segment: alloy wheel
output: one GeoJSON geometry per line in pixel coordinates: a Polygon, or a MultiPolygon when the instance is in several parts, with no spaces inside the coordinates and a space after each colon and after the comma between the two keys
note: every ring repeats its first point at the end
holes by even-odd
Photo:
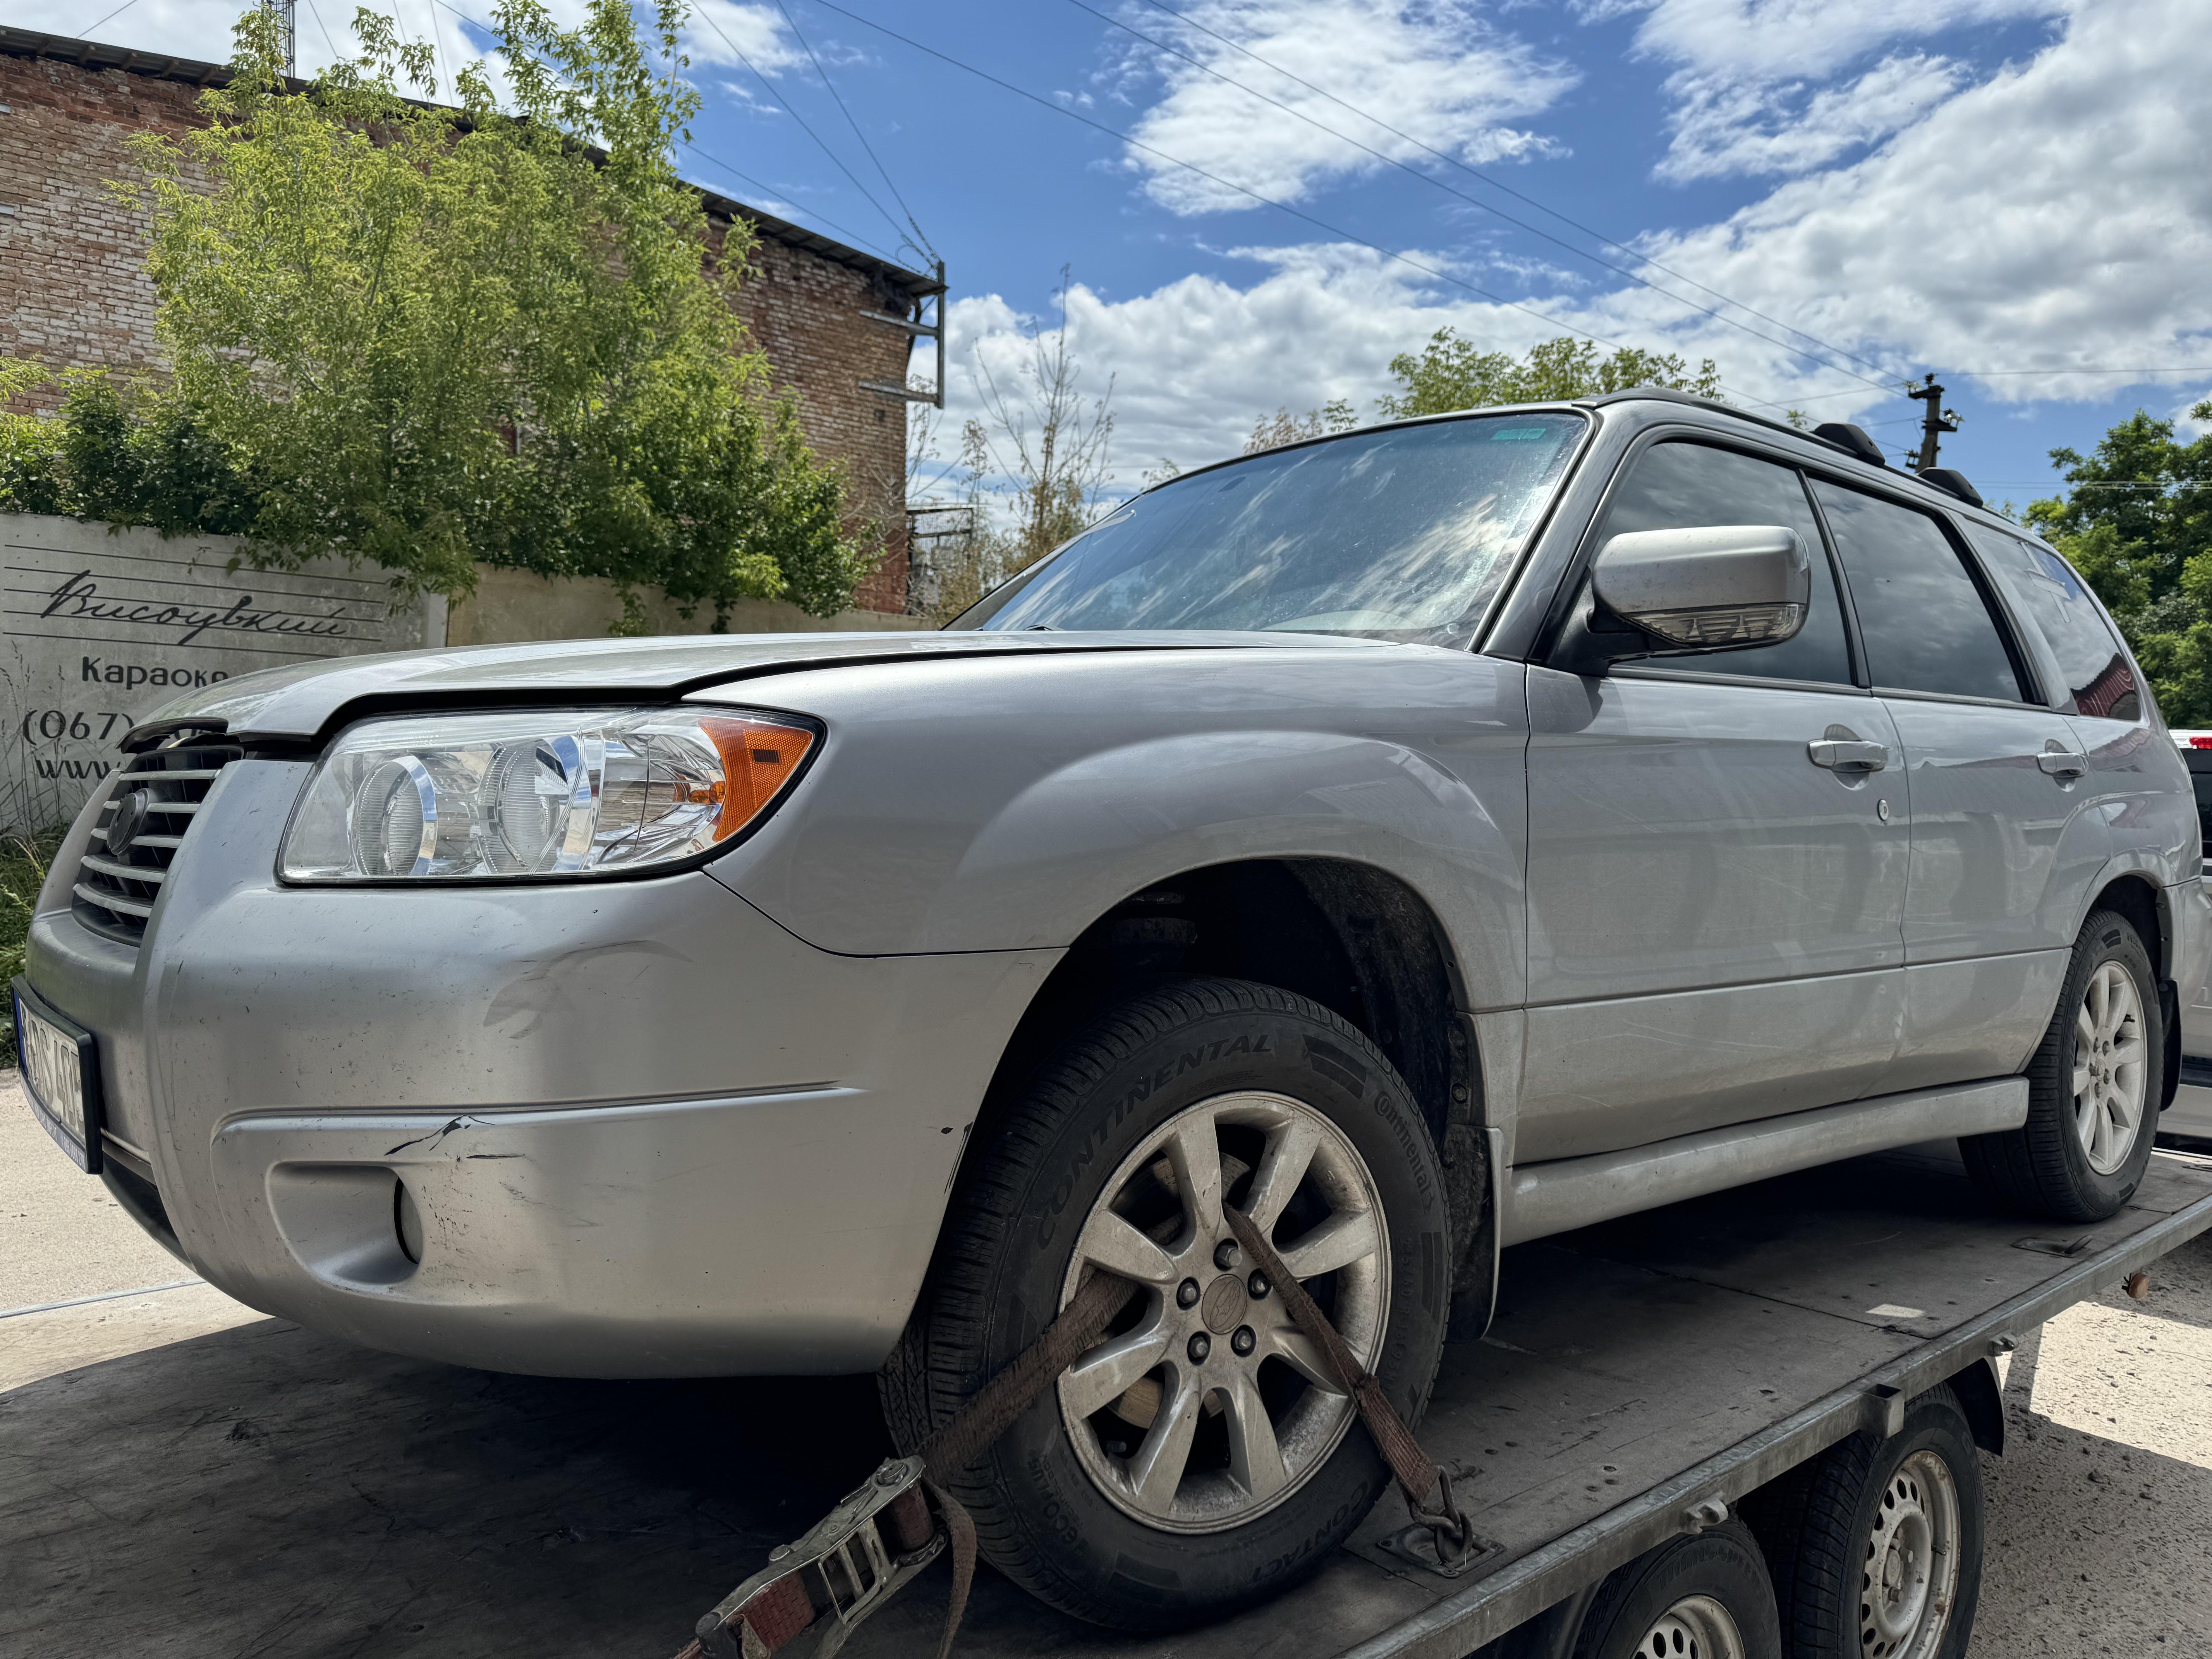
{"type": "Polygon", "coordinates": [[[2111,1176],[2126,1164],[2143,1127],[2148,1056],[2142,1006],[2134,979],[2118,962],[2100,963],[2091,976],[2075,1023],[2072,1089],[2075,1132],[2093,1171],[2111,1176]]]}
{"type": "Polygon", "coordinates": [[[1065,1308],[1091,1268],[1111,1272],[1151,1291],[1057,1380],[1063,1423],[1086,1474],[1115,1506],[1147,1525],[1170,1531],[1210,1534],[1241,1525],[1282,1503],[1328,1462],[1357,1414],[1265,1277],[1242,1253],[1223,1213],[1233,1203],[1261,1227],[1364,1366],[1375,1366],[1388,1322],[1391,1261],[1376,1180],[1350,1139],[1320,1110],[1282,1094],[1241,1091],[1197,1103],[1164,1122],[1116,1169],[1079,1233],[1060,1296],[1065,1308]]]}

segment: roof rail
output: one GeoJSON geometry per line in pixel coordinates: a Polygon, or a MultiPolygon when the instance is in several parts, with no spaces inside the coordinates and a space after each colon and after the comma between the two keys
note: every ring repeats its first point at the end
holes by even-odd
{"type": "Polygon", "coordinates": [[[1571,400],[1578,407],[1596,408],[1626,401],[1660,401],[1680,404],[1724,415],[1836,449],[1856,459],[1864,459],[1848,446],[1779,420],[1743,410],[1716,399],[1658,386],[1641,386],[1571,400]]]}

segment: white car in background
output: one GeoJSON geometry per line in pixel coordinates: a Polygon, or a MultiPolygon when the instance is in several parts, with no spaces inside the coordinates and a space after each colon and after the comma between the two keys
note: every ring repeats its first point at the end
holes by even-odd
{"type": "MultiPolygon", "coordinates": [[[[2163,1134],[2212,1142],[2212,985],[2197,988],[2182,1018],[2182,1057],[2179,1082],[2173,1101],[2158,1121],[2163,1134]]],[[[2189,769],[2208,853],[2206,870],[2212,873],[2212,729],[2175,729],[2171,733],[2189,769]]]]}

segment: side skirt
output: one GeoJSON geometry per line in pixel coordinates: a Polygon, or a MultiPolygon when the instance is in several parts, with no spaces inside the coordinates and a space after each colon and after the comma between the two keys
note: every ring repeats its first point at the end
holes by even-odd
{"type": "Polygon", "coordinates": [[[1926,1140],[2016,1129],[2025,1122],[2028,1108],[2028,1082],[2015,1077],[1887,1096],[1741,1124],[1624,1151],[1519,1166],[1510,1172],[1502,1243],[1517,1243],[1827,1163],[1926,1140]]]}

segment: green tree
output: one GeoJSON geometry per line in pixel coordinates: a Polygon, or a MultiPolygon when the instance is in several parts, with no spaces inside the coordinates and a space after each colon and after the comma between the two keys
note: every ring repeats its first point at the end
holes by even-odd
{"type": "Polygon", "coordinates": [[[1644,386],[1657,386],[1717,398],[1721,392],[1715,362],[1706,358],[1692,374],[1679,355],[1650,353],[1626,346],[1601,358],[1593,342],[1563,336],[1535,345],[1522,359],[1501,351],[1483,351],[1449,327],[1437,331],[1419,354],[1400,354],[1389,366],[1401,389],[1377,400],[1379,410],[1389,418],[1401,418],[1502,404],[1572,399],[1644,386]]]}
{"type": "Polygon", "coordinates": [[[363,8],[354,27],[362,50],[296,94],[283,81],[273,17],[257,8],[240,19],[231,82],[202,95],[207,126],[133,141],[152,217],[149,264],[170,374],[155,389],[81,377],[66,388],[57,434],[1,434],[0,487],[27,507],[44,491],[61,509],[177,529],[242,529],[253,562],[281,566],[331,554],[383,565],[402,589],[466,592],[477,561],[614,580],[640,616],[632,589],[648,583],[720,616],[739,598],[788,599],[817,615],[845,608],[878,550],[845,534],[842,477],[812,458],[732,308],[750,241],[741,225],[720,240],[670,160],[699,103],[677,45],[683,0],[659,0],[649,49],[623,0],[592,0],[579,28],[561,29],[538,0],[495,0],[493,21],[508,69],[510,111],[499,108],[481,64],[463,68],[441,108],[427,41],[400,45],[391,21],[363,8]]]}
{"type": "Polygon", "coordinates": [[[1290,444],[1353,428],[1359,423],[1356,410],[1349,399],[1333,399],[1302,417],[1291,416],[1286,406],[1281,406],[1273,416],[1259,416],[1243,447],[1243,453],[1251,454],[1290,444]]]}
{"type": "MultiPolygon", "coordinates": [[[[2050,452],[2071,488],[2065,495],[2031,502],[2022,518],[2057,546],[2110,607],[2150,679],[2168,720],[2182,726],[2212,725],[2212,434],[2185,443],[2176,439],[2174,423],[2140,410],[2110,429],[2087,457],[2069,447],[2050,452]]],[[[2212,399],[2191,410],[2192,420],[2212,424],[2212,399]]]]}

